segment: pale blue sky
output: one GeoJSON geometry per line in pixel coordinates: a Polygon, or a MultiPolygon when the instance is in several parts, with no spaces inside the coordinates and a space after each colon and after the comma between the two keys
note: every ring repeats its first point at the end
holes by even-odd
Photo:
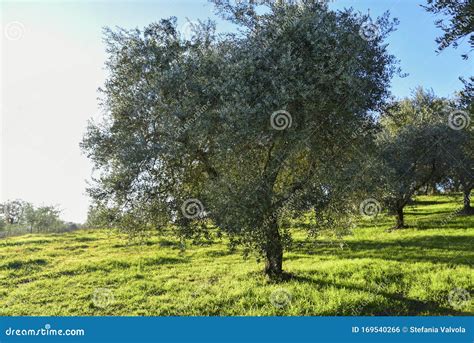
{"type": "MultiPolygon", "coordinates": [[[[1,140],[0,195],[2,200],[20,198],[38,204],[58,204],[63,210],[64,219],[81,222],[85,220],[89,201],[85,193],[86,181],[91,176],[91,165],[81,153],[78,144],[82,137],[88,118],[100,116],[97,104],[97,89],[104,81],[103,65],[105,56],[102,40],[102,26],[119,26],[127,28],[141,27],[165,17],[176,16],[182,26],[186,18],[192,20],[213,17],[212,5],[205,0],[93,1],[0,1],[2,34],[1,41],[1,89],[0,108],[2,121],[1,140]]],[[[471,75],[474,68],[472,57],[469,61],[462,60],[460,54],[468,50],[465,42],[458,50],[450,49],[436,55],[434,38],[440,33],[433,23],[434,17],[420,8],[421,0],[336,1],[330,4],[334,8],[351,7],[376,15],[388,10],[401,21],[398,30],[388,40],[390,51],[400,59],[403,71],[410,74],[406,79],[394,78],[392,86],[393,93],[400,97],[409,95],[411,90],[418,85],[432,88],[439,96],[450,96],[462,86],[457,77],[471,75]]],[[[218,31],[224,31],[231,29],[229,25],[218,21],[218,31]]]]}

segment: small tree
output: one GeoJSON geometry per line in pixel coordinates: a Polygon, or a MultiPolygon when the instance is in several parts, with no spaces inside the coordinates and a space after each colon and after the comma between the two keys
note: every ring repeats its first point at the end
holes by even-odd
{"type": "Polygon", "coordinates": [[[24,226],[28,229],[30,233],[33,233],[33,229],[35,228],[37,220],[37,217],[35,209],[33,205],[34,204],[26,203],[24,209],[21,221],[24,226]]]}
{"type": "Polygon", "coordinates": [[[24,201],[18,200],[8,201],[0,205],[0,218],[8,225],[13,225],[19,223],[23,213],[25,205],[24,201]]]}
{"type": "Polygon", "coordinates": [[[61,211],[54,206],[41,206],[36,209],[36,228],[38,232],[56,231],[57,230],[64,226],[64,222],[60,219],[60,215],[61,211]]]}
{"type": "Polygon", "coordinates": [[[35,229],[37,233],[38,232],[49,232],[54,231],[62,227],[64,223],[60,218],[61,211],[54,206],[41,206],[36,208],[30,204],[26,204],[22,218],[20,223],[27,228],[32,234],[35,229]]]}
{"type": "Polygon", "coordinates": [[[190,40],[183,38],[177,30],[175,19],[164,20],[140,30],[106,31],[109,59],[107,63],[110,75],[103,90],[106,119],[100,124],[91,123],[81,146],[94,162],[98,174],[90,193],[98,205],[114,213],[114,223],[130,232],[139,228],[162,228],[172,222],[180,235],[189,236],[205,231],[206,224],[212,223],[228,234],[232,241],[260,254],[265,260],[265,273],[270,276],[281,276],[283,253],[289,234],[281,224],[282,215],[289,210],[299,213],[314,206],[323,208],[333,215],[348,212],[338,207],[349,206],[350,190],[365,139],[363,135],[352,137],[353,131],[362,130],[371,112],[379,109],[386,99],[388,84],[395,70],[393,57],[388,54],[382,40],[393,28],[386,15],[375,22],[350,10],[334,12],[318,0],[294,4],[282,1],[260,1],[267,9],[260,11],[253,2],[238,2],[234,5],[224,0],[214,0],[218,12],[240,28],[240,34],[215,36],[213,22],[197,24],[190,40]],[[363,32],[368,24],[372,25],[368,33],[363,32]]]}

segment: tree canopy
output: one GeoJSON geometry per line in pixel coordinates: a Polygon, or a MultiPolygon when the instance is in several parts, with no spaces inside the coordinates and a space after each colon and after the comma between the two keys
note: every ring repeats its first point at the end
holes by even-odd
{"type": "MultiPolygon", "coordinates": [[[[11,231],[15,234],[29,232],[27,233],[40,232],[52,232],[65,227],[66,225],[60,218],[61,210],[54,206],[35,206],[28,202],[21,200],[12,200],[0,204],[0,229],[7,231],[11,231]]],[[[67,225],[72,225],[72,222],[67,225]]]]}
{"type": "Polygon", "coordinates": [[[265,257],[267,275],[281,275],[283,249],[290,235],[280,223],[284,211],[300,211],[313,208],[331,218],[350,211],[352,194],[358,194],[361,183],[354,180],[363,178],[361,152],[370,147],[371,113],[381,108],[388,96],[388,83],[396,71],[395,60],[387,51],[382,41],[394,28],[387,14],[375,20],[377,35],[361,34],[361,28],[371,19],[352,10],[332,11],[321,1],[305,1],[298,3],[262,1],[263,5],[214,0],[218,14],[240,27],[238,33],[216,35],[213,22],[200,22],[188,40],[177,31],[176,18],[165,19],[139,30],[105,30],[108,55],[107,67],[110,75],[102,91],[104,120],[90,125],[81,145],[95,165],[95,184],[88,190],[98,205],[114,214],[114,224],[130,231],[140,228],[158,228],[173,224],[179,234],[191,236],[206,230],[210,223],[228,234],[232,241],[265,257]],[[358,135],[353,132],[370,132],[358,135]]]}
{"type": "Polygon", "coordinates": [[[382,189],[382,197],[384,205],[392,212],[397,215],[397,223],[396,228],[404,227],[403,209],[422,188],[428,185],[435,185],[446,179],[456,179],[460,181],[468,196],[472,188],[471,184],[474,180],[472,160],[472,144],[474,144],[472,129],[469,125],[470,117],[461,97],[456,101],[436,97],[433,92],[418,88],[411,97],[396,101],[389,105],[383,113],[380,121],[382,129],[377,138],[379,165],[375,166],[383,176],[378,182],[382,189]]]}
{"type": "MultiPolygon", "coordinates": [[[[465,37],[468,37],[471,50],[474,48],[474,2],[471,0],[427,0],[426,10],[432,13],[443,16],[435,21],[436,26],[444,32],[444,35],[436,39],[438,46],[438,50],[441,51],[451,45],[457,49],[460,40],[465,37]]],[[[466,59],[468,56],[468,52],[462,56],[466,59]]]]}

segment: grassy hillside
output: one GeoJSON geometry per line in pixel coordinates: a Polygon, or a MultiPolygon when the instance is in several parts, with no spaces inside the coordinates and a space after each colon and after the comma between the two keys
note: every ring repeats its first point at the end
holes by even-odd
{"type": "Polygon", "coordinates": [[[473,303],[469,294],[473,292],[474,230],[474,216],[467,217],[454,215],[460,204],[460,199],[444,196],[418,198],[416,205],[407,209],[407,223],[411,228],[389,233],[385,232],[394,219],[383,216],[358,223],[352,235],[339,242],[321,239],[316,242],[307,240],[302,233],[297,232],[294,247],[285,254],[284,268],[295,276],[291,280],[278,284],[267,281],[260,272],[263,267],[252,258],[244,260],[239,252],[229,253],[224,242],[189,247],[183,253],[177,241],[168,237],[150,237],[140,244],[129,242],[127,238],[104,230],[75,232],[66,234],[31,235],[0,240],[0,315],[423,315],[474,314],[473,303]]]}

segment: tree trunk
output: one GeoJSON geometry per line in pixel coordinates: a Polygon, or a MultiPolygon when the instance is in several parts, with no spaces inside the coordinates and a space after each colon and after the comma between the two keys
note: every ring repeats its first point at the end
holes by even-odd
{"type": "Polygon", "coordinates": [[[471,189],[464,189],[463,193],[464,197],[463,205],[464,204],[463,212],[467,213],[471,213],[472,211],[472,209],[470,203],[470,197],[471,189]]]}
{"type": "Polygon", "coordinates": [[[439,194],[437,187],[437,186],[436,182],[432,182],[434,183],[431,183],[431,190],[430,194],[432,195],[436,195],[439,194]]]}
{"type": "Polygon", "coordinates": [[[424,195],[429,195],[429,187],[430,186],[426,185],[424,186],[424,190],[422,191],[424,195]]]}
{"type": "Polygon", "coordinates": [[[272,219],[267,228],[266,229],[266,235],[265,252],[266,262],[264,271],[266,275],[272,278],[279,277],[282,275],[283,271],[282,267],[283,257],[283,249],[281,240],[281,236],[278,229],[278,225],[276,219],[272,219]]]}
{"type": "Polygon", "coordinates": [[[396,223],[395,229],[399,229],[404,227],[404,216],[403,207],[399,207],[397,210],[396,214],[397,220],[397,225],[396,223]]]}

